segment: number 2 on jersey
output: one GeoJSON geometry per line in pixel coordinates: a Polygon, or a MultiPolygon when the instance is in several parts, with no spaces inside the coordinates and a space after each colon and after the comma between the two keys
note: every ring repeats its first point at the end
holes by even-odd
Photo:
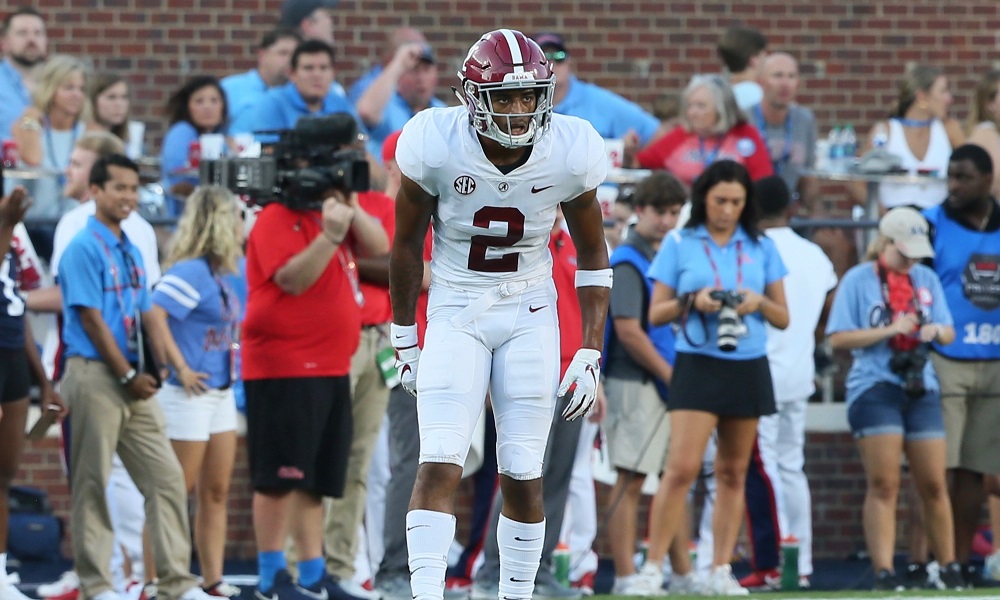
{"type": "Polygon", "coordinates": [[[493,235],[475,235],[470,238],[471,245],[468,261],[468,268],[473,271],[494,273],[511,272],[517,272],[520,252],[509,252],[493,258],[487,258],[487,249],[492,248],[507,248],[511,247],[522,239],[524,232],[525,216],[518,209],[511,207],[496,207],[488,206],[480,209],[473,215],[473,226],[488,229],[492,223],[505,223],[507,227],[507,234],[503,236],[493,235]]]}

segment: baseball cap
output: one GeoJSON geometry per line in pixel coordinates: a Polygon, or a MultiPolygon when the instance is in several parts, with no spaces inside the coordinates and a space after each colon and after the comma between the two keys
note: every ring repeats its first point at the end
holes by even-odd
{"type": "Polygon", "coordinates": [[[335,8],[340,0],[284,0],[281,10],[280,24],[287,27],[296,28],[300,25],[301,21],[309,16],[318,9],[323,8],[335,8]]]}
{"type": "Polygon", "coordinates": [[[917,259],[934,257],[935,253],[929,241],[928,235],[929,229],[927,221],[919,212],[912,208],[906,207],[897,207],[887,212],[879,222],[879,232],[893,241],[900,253],[908,258],[917,259]]]}
{"type": "Polygon", "coordinates": [[[558,34],[550,32],[543,32],[537,34],[533,39],[538,45],[544,49],[547,47],[553,48],[566,53],[566,48],[564,38],[558,34]]]}
{"type": "Polygon", "coordinates": [[[424,43],[421,50],[420,59],[425,62],[433,64],[437,62],[433,50],[429,44],[424,43]]]}
{"type": "Polygon", "coordinates": [[[383,163],[391,160],[395,160],[395,156],[398,140],[402,130],[397,130],[386,137],[383,142],[381,156],[383,163]]]}

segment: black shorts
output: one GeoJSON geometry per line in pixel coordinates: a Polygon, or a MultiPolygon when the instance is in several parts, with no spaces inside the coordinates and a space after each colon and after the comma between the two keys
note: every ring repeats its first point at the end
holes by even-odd
{"type": "Polygon", "coordinates": [[[673,369],[673,376],[669,390],[668,410],[696,410],[708,412],[722,417],[751,418],[774,414],[776,410],[772,381],[767,357],[743,360],[726,360],[700,354],[678,352],[673,369]]]}
{"type": "Polygon", "coordinates": [[[14,350],[0,349],[0,403],[6,403],[26,399],[30,394],[31,378],[26,351],[22,348],[14,350]]]}
{"type": "Polygon", "coordinates": [[[353,428],[349,376],[245,380],[248,449],[252,486],[256,491],[281,490],[302,490],[328,497],[342,497],[344,489],[353,428]]]}

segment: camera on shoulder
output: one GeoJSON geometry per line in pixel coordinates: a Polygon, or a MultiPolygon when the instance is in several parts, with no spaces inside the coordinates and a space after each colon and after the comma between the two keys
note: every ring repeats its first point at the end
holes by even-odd
{"type": "Polygon", "coordinates": [[[719,349],[725,352],[732,352],[737,349],[739,338],[746,335],[748,331],[746,325],[736,310],[737,306],[743,302],[744,298],[742,294],[733,290],[715,290],[709,293],[711,298],[723,304],[719,312],[717,332],[717,344],[719,349]]]}
{"type": "Polygon", "coordinates": [[[359,138],[356,120],[347,113],[338,113],[327,116],[301,118],[291,130],[255,132],[261,134],[277,134],[277,140],[263,144],[260,157],[225,157],[215,160],[200,161],[199,176],[201,184],[220,185],[239,195],[248,197],[251,203],[260,206],[276,201],[295,210],[318,209],[333,189],[346,193],[370,190],[369,167],[364,152],[353,147],[359,138]]]}

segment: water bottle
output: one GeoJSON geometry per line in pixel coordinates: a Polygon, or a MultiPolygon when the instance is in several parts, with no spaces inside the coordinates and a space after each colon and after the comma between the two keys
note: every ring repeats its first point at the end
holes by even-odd
{"type": "Polygon", "coordinates": [[[850,171],[853,166],[857,151],[857,137],[854,129],[851,124],[847,124],[841,131],[841,149],[843,160],[843,164],[842,171],[850,171]]]}
{"type": "Polygon", "coordinates": [[[799,547],[798,541],[794,536],[789,536],[782,539],[781,543],[782,553],[781,588],[782,591],[795,591],[799,589],[799,573],[798,569],[799,547]]]}
{"type": "Polygon", "coordinates": [[[829,152],[829,169],[833,172],[838,172],[841,170],[843,154],[843,148],[841,142],[841,136],[839,126],[834,125],[827,136],[829,152]]]}
{"type": "Polygon", "coordinates": [[[552,554],[553,568],[555,579],[564,586],[568,587],[570,584],[570,551],[567,545],[563,543],[559,543],[552,554]]]}

